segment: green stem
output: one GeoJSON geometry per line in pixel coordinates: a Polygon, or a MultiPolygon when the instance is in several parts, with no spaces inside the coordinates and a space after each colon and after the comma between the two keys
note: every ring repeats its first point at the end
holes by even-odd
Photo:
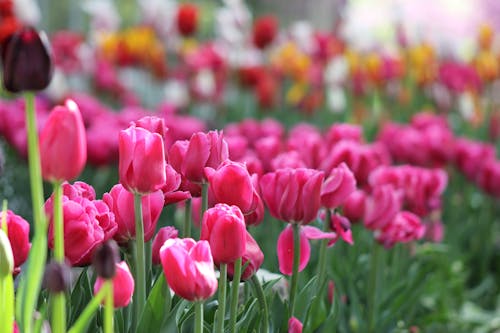
{"type": "Polygon", "coordinates": [[[184,238],[188,238],[191,237],[191,224],[192,226],[191,217],[192,219],[191,214],[191,199],[187,199],[185,203],[185,208],[184,223],[184,227],[183,232],[184,238]]]}
{"type": "Polygon", "coordinates": [[[233,280],[231,286],[231,293],[230,316],[230,333],[236,333],[236,322],[237,312],[239,297],[239,289],[241,274],[242,259],[240,256],[234,263],[234,269],[233,280]]]}
{"type": "Polygon", "coordinates": [[[52,315],[52,332],[57,333],[66,333],[66,315],[65,296],[64,292],[53,294],[52,298],[53,302],[52,315]]]}
{"type": "Polygon", "coordinates": [[[300,225],[296,224],[292,224],[293,230],[293,235],[294,243],[293,252],[294,256],[290,290],[289,317],[290,319],[294,315],[295,303],[295,297],[297,292],[298,276],[299,272],[300,250],[300,225]]]}
{"type": "Polygon", "coordinates": [[[375,332],[375,321],[377,309],[376,308],[377,306],[376,301],[378,278],[377,280],[378,272],[379,261],[380,251],[380,247],[374,239],[372,252],[371,257],[371,265],[369,279],[369,283],[367,291],[368,295],[368,332],[370,333],[375,332]]]}
{"type": "Polygon", "coordinates": [[[108,280],[103,284],[106,289],[105,303],[104,310],[104,333],[113,333],[114,329],[113,327],[114,321],[114,314],[113,291],[113,284],[112,280],[108,280]]]}
{"type": "Polygon", "coordinates": [[[136,251],[135,255],[136,279],[136,288],[137,292],[135,300],[134,299],[137,324],[139,322],[143,311],[146,299],[145,265],[144,233],[143,223],[142,204],[141,195],[135,192],[134,197],[135,220],[136,236],[136,251]]]}
{"type": "Polygon", "coordinates": [[[32,200],[34,227],[35,231],[26,271],[30,272],[27,277],[23,278],[20,285],[19,291],[21,302],[17,302],[17,316],[20,320],[21,331],[27,333],[31,333],[33,329],[33,323],[32,318],[36,305],[41,286],[44,265],[46,261],[47,235],[47,225],[43,207],[44,198],[40,162],[39,147],[34,104],[34,94],[30,92],[25,94],[26,106],[26,121],[28,141],[28,155],[30,182],[32,200]]]}
{"type": "Polygon", "coordinates": [[[220,269],[219,287],[218,304],[218,315],[216,323],[214,326],[214,333],[223,333],[224,331],[225,308],[226,298],[227,276],[227,264],[221,262],[220,269]]]}
{"type": "Polygon", "coordinates": [[[6,199],[3,200],[2,209],[2,220],[0,221],[1,225],[1,229],[5,232],[6,235],[8,235],[7,216],[8,205],[6,199]]]}
{"type": "Polygon", "coordinates": [[[208,184],[207,182],[203,182],[202,185],[202,204],[200,214],[200,222],[201,224],[203,220],[203,216],[204,212],[208,209],[208,184]]]}
{"type": "Polygon", "coordinates": [[[197,333],[202,333],[203,331],[203,303],[202,301],[198,301],[196,302],[195,303],[195,328],[194,332],[197,333]]]}
{"type": "MultiPolygon", "coordinates": [[[[317,297],[319,298],[323,294],[324,286],[326,285],[325,281],[326,271],[326,261],[327,253],[328,239],[323,239],[320,243],[320,248],[318,266],[318,270],[317,277],[318,275],[317,286],[317,297]]],[[[327,208],[326,213],[326,218],[324,224],[323,230],[328,231],[331,218],[331,210],[327,208]]]]}
{"type": "Polygon", "coordinates": [[[107,293],[107,288],[102,287],[96,295],[92,299],[87,305],[83,311],[73,325],[69,330],[68,333],[78,333],[83,332],[89,323],[92,317],[105,297],[107,293]]]}
{"type": "Polygon", "coordinates": [[[63,220],[62,199],[62,187],[60,182],[53,182],[54,199],[54,203],[53,207],[54,211],[54,217],[53,221],[54,225],[54,258],[57,262],[64,263],[64,224],[63,220]]]}
{"type": "Polygon", "coordinates": [[[153,281],[152,274],[152,267],[151,269],[152,263],[152,242],[151,240],[145,243],[145,268],[146,276],[145,274],[146,288],[146,294],[144,295],[149,295],[152,286],[151,283],[152,279],[153,281]]]}
{"type": "Polygon", "coordinates": [[[251,277],[251,281],[262,311],[264,319],[262,323],[262,333],[268,333],[269,331],[269,315],[267,303],[264,292],[262,286],[258,278],[255,274],[251,277]]]}
{"type": "Polygon", "coordinates": [[[0,322],[0,332],[12,332],[13,328],[14,320],[14,284],[13,280],[12,275],[8,274],[5,276],[0,278],[0,308],[2,315],[2,319],[0,322]]]}

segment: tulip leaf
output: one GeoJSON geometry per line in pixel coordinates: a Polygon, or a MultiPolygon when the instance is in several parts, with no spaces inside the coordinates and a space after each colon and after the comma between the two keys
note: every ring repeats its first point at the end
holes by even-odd
{"type": "Polygon", "coordinates": [[[297,297],[295,305],[295,311],[294,316],[302,321],[304,319],[311,300],[316,294],[316,286],[317,276],[312,277],[303,289],[300,292],[297,297]]]}
{"type": "Polygon", "coordinates": [[[86,267],[81,273],[71,293],[70,300],[70,309],[68,327],[72,326],[79,316],[80,314],[90,301],[93,294],[90,282],[88,276],[88,272],[86,267]]]}
{"type": "Polygon", "coordinates": [[[159,331],[166,316],[169,313],[171,305],[171,297],[170,290],[166,282],[164,274],[160,274],[155,283],[149,295],[139,323],[137,331],[140,332],[155,332],[159,331]]]}
{"type": "Polygon", "coordinates": [[[314,332],[325,320],[327,316],[327,310],[324,301],[316,296],[311,299],[304,322],[304,332],[314,332]]]}

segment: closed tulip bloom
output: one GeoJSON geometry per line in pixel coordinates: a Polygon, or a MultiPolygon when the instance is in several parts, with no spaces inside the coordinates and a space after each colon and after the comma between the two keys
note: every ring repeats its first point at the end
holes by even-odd
{"type": "Polygon", "coordinates": [[[127,129],[120,132],[119,137],[119,175],[120,183],[130,192],[145,194],[154,192],[162,187],[166,183],[165,164],[165,156],[163,140],[159,133],[154,133],[142,128],[132,126],[127,129]]]}
{"type": "Polygon", "coordinates": [[[344,162],[340,164],[340,165],[332,170],[329,177],[324,181],[321,191],[321,202],[324,207],[332,209],[342,205],[345,201],[356,189],[356,180],[354,175],[344,162]]]}
{"type": "MultiPolygon", "coordinates": [[[[247,230],[246,233],[246,240],[245,251],[242,257],[242,267],[245,267],[241,275],[241,280],[245,281],[252,277],[257,271],[261,266],[264,260],[264,255],[260,248],[255,240],[247,230]]],[[[232,277],[234,273],[234,262],[228,264],[227,268],[227,272],[230,277],[232,277]]]]}
{"type": "Polygon", "coordinates": [[[200,238],[209,242],[214,261],[217,265],[221,263],[230,263],[243,256],[245,251],[246,237],[246,229],[244,217],[240,209],[236,206],[230,206],[226,204],[217,204],[216,206],[206,211],[203,216],[202,226],[200,238]]]}
{"type": "MultiPolygon", "coordinates": [[[[135,228],[134,205],[134,195],[125,189],[121,184],[117,184],[112,188],[110,192],[103,195],[103,200],[114,214],[116,223],[118,227],[114,238],[118,243],[122,244],[127,242],[131,239],[135,239],[135,228]]],[[[164,205],[164,197],[162,191],[159,190],[152,193],[142,196],[142,207],[144,231],[144,241],[147,242],[153,237],[160,215],[164,205]]]]}
{"type": "Polygon", "coordinates": [[[276,17],[269,15],[263,16],[257,19],[254,25],[253,30],[253,41],[254,45],[258,48],[263,49],[269,45],[274,39],[276,35],[278,24],[276,17]]]}
{"type": "MultiPolygon", "coordinates": [[[[116,264],[116,273],[112,279],[113,285],[113,303],[115,308],[126,307],[130,302],[132,298],[134,290],[135,283],[133,277],[127,264],[124,260],[116,264]]],[[[97,294],[106,280],[101,277],[97,277],[96,281],[94,285],[94,294],[97,294]]]]}
{"type": "Polygon", "coordinates": [[[401,210],[403,198],[403,193],[395,188],[390,184],[378,186],[373,190],[372,195],[365,200],[364,223],[367,228],[373,230],[384,228],[396,215],[401,210]]]}
{"type": "Polygon", "coordinates": [[[263,199],[269,209],[272,216],[283,221],[291,223],[308,224],[316,217],[320,206],[320,192],[324,176],[323,172],[311,169],[300,168],[298,169],[281,169],[263,176],[260,181],[260,185],[263,199]]]}
{"type": "Polygon", "coordinates": [[[40,148],[42,175],[44,179],[52,182],[57,181],[71,180],[77,177],[81,172],[85,165],[87,157],[87,146],[85,130],[81,114],[77,105],[71,100],[67,100],[64,106],[57,106],[50,114],[40,136],[40,148]]]}
{"type": "Polygon", "coordinates": [[[177,28],[181,35],[185,36],[189,36],[196,32],[197,27],[198,23],[198,9],[196,5],[188,3],[184,3],[179,6],[177,13],[177,28]]]}
{"type": "Polygon", "coordinates": [[[169,151],[169,162],[176,171],[180,173],[186,179],[191,182],[199,184],[207,180],[205,175],[204,168],[208,167],[216,169],[228,158],[228,144],[223,140],[222,135],[215,131],[211,131],[207,133],[199,132],[192,135],[189,141],[178,141],[173,144],[169,151]]]}
{"type": "Polygon", "coordinates": [[[348,197],[344,203],[342,211],[345,217],[352,222],[357,222],[363,218],[365,209],[366,193],[361,190],[356,190],[348,197]]]}
{"type": "Polygon", "coordinates": [[[214,269],[214,264],[209,244],[206,240],[201,240],[197,242],[190,238],[181,239],[177,238],[167,240],[160,250],[160,256],[165,276],[169,286],[179,296],[190,301],[198,301],[207,299],[213,295],[217,289],[217,280],[214,269]]]}
{"type": "Polygon", "coordinates": [[[295,317],[291,317],[288,322],[288,333],[302,333],[303,328],[303,324],[300,321],[300,320],[295,317]]]}
{"type": "MultiPolygon", "coordinates": [[[[7,228],[8,232],[7,233],[8,238],[11,245],[14,259],[14,266],[15,270],[19,268],[26,260],[31,246],[29,239],[30,226],[28,222],[20,216],[15,214],[11,210],[7,210],[6,218],[7,228]]],[[[3,220],[4,212],[0,212],[0,226],[3,220]]]]}
{"type": "Polygon", "coordinates": [[[51,56],[51,52],[47,37],[43,32],[38,32],[32,27],[24,27],[13,33],[7,41],[2,46],[3,83],[5,88],[11,92],[15,92],[31,90],[34,91],[45,89],[49,84],[53,73],[53,64],[51,56]]]}
{"type": "Polygon", "coordinates": [[[227,160],[216,170],[209,168],[204,169],[210,185],[210,192],[213,196],[213,200],[217,203],[224,203],[230,205],[234,205],[239,207],[243,213],[248,213],[255,209],[254,205],[254,189],[250,175],[244,164],[227,160]]]}
{"type": "Polygon", "coordinates": [[[174,238],[178,238],[178,231],[175,227],[171,226],[167,226],[160,229],[154,238],[152,244],[152,263],[156,265],[162,264],[161,263],[160,255],[159,255],[161,247],[167,239],[174,238]]]}

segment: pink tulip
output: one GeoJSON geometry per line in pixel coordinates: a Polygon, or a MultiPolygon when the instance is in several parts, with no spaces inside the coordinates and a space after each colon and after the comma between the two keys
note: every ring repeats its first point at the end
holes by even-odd
{"type": "Polygon", "coordinates": [[[343,239],[347,244],[353,245],[354,243],[352,235],[350,221],[344,216],[337,214],[332,214],[330,222],[330,229],[332,230],[337,234],[337,238],[330,240],[329,245],[330,247],[337,241],[339,237],[343,239]]]}
{"type": "MultiPolygon", "coordinates": [[[[128,306],[132,298],[134,290],[134,280],[126,261],[122,261],[116,264],[116,275],[112,278],[113,288],[113,303],[115,308],[119,308],[128,306]]],[[[94,285],[94,294],[97,294],[106,280],[101,277],[97,277],[96,281],[94,285]]]]}
{"type": "Polygon", "coordinates": [[[179,296],[190,301],[198,301],[207,299],[213,295],[217,289],[217,280],[215,275],[213,258],[212,257],[209,243],[203,240],[196,242],[192,239],[188,238],[184,239],[174,238],[176,239],[168,239],[160,249],[160,256],[165,276],[169,286],[179,296]]]}
{"type": "Polygon", "coordinates": [[[245,251],[246,237],[246,229],[244,217],[240,209],[236,206],[230,206],[226,204],[218,204],[214,207],[209,209],[204,213],[203,218],[200,239],[209,241],[211,251],[214,261],[218,265],[221,263],[230,263],[243,256],[245,251]]]}
{"type": "Polygon", "coordinates": [[[255,208],[254,195],[256,195],[250,175],[244,164],[227,160],[221,164],[217,170],[210,168],[205,168],[205,174],[210,184],[210,192],[215,203],[223,203],[239,207],[244,214],[252,212],[255,208]]]}
{"type": "MultiPolygon", "coordinates": [[[[293,230],[292,225],[287,225],[287,227],[283,230],[279,236],[277,244],[277,250],[279,266],[279,269],[282,274],[288,275],[292,275],[294,251],[293,230]]],[[[336,233],[330,232],[326,233],[317,228],[310,226],[300,226],[300,249],[299,272],[303,270],[306,267],[310,257],[310,248],[309,239],[334,239],[338,237],[336,233]]]]}
{"type": "Polygon", "coordinates": [[[356,190],[348,197],[344,203],[342,212],[346,218],[354,223],[362,219],[364,215],[365,207],[365,203],[366,195],[364,191],[360,190],[356,190]]]}
{"type": "Polygon", "coordinates": [[[302,333],[303,328],[303,324],[300,321],[300,320],[295,317],[291,317],[288,322],[288,333],[302,333]]]}
{"type": "Polygon", "coordinates": [[[227,143],[223,140],[222,135],[215,131],[211,131],[207,133],[200,132],[193,134],[189,141],[178,141],[173,144],[169,152],[169,161],[171,165],[189,181],[195,183],[201,183],[206,181],[204,170],[205,167],[216,169],[228,158],[228,148],[227,143]]]}
{"type": "MultiPolygon", "coordinates": [[[[7,210],[6,215],[6,221],[8,233],[7,234],[12,250],[14,261],[14,271],[19,270],[21,265],[26,261],[31,245],[29,241],[29,236],[30,226],[28,222],[20,216],[15,214],[11,210],[7,210]]],[[[0,210],[0,229],[3,222],[4,212],[0,210]]]]}
{"type": "Polygon", "coordinates": [[[397,243],[405,243],[421,239],[425,233],[425,227],[418,216],[412,213],[404,211],[396,214],[396,215],[385,227],[381,229],[379,234],[376,237],[377,241],[387,248],[391,247],[397,243]]]}
{"type": "Polygon", "coordinates": [[[311,169],[298,168],[300,169],[281,169],[263,176],[260,180],[260,185],[263,199],[269,209],[272,216],[283,221],[292,223],[307,224],[311,222],[317,215],[320,205],[320,192],[324,176],[323,172],[311,169]]]}
{"type": "Polygon", "coordinates": [[[326,142],[328,147],[333,147],[337,143],[343,140],[351,140],[357,142],[362,142],[362,130],[361,126],[344,123],[336,123],[329,128],[326,134],[326,142]]]}
{"type": "Polygon", "coordinates": [[[160,249],[167,239],[174,238],[178,238],[178,231],[175,227],[171,226],[167,226],[160,229],[154,238],[152,244],[152,262],[155,266],[161,264],[160,253],[160,249]]]}
{"type": "MultiPolygon", "coordinates": [[[[122,244],[135,237],[134,195],[125,189],[120,183],[112,187],[111,192],[103,194],[103,200],[114,214],[118,228],[114,238],[117,242],[122,244]]],[[[144,231],[144,241],[147,242],[153,237],[157,223],[164,205],[164,197],[162,192],[159,190],[152,193],[142,196],[142,207],[144,231]]]]}
{"type": "Polygon", "coordinates": [[[45,180],[56,181],[71,180],[77,177],[81,172],[85,165],[87,157],[87,147],[86,143],[85,130],[80,112],[75,102],[67,100],[64,106],[57,106],[51,113],[40,135],[40,150],[42,174],[45,180]]]}
{"type": "Polygon", "coordinates": [[[364,222],[365,226],[371,230],[382,229],[393,219],[400,210],[402,205],[403,193],[397,190],[391,185],[387,184],[376,187],[373,191],[372,195],[366,199],[365,203],[364,222]]]}
{"type": "Polygon", "coordinates": [[[500,161],[495,159],[489,160],[482,164],[481,168],[478,170],[478,174],[476,179],[476,183],[482,190],[491,195],[495,197],[500,197],[500,161]]]}
{"type": "MultiPolygon", "coordinates": [[[[242,267],[245,267],[241,275],[241,280],[244,281],[248,280],[252,275],[256,273],[261,266],[264,260],[264,255],[260,248],[255,240],[247,230],[246,232],[246,240],[245,251],[242,257],[242,267]]],[[[232,277],[234,273],[234,262],[228,264],[227,268],[227,272],[230,277],[232,277]]]]}
{"type": "Polygon", "coordinates": [[[127,129],[120,132],[119,137],[119,171],[120,183],[130,192],[145,194],[154,192],[162,187],[166,183],[165,164],[165,156],[163,140],[159,134],[150,132],[142,128],[132,126],[127,129]]]}
{"type": "Polygon", "coordinates": [[[474,181],[482,165],[487,161],[495,159],[495,153],[496,153],[494,145],[478,141],[468,140],[470,139],[461,138],[457,140],[456,139],[454,157],[454,162],[457,168],[470,180],[474,181]]]}
{"type": "Polygon", "coordinates": [[[345,201],[356,189],[356,181],[352,172],[345,163],[341,163],[340,165],[332,170],[329,177],[325,181],[322,186],[321,193],[321,201],[323,206],[327,208],[332,209],[342,205],[345,201]]]}

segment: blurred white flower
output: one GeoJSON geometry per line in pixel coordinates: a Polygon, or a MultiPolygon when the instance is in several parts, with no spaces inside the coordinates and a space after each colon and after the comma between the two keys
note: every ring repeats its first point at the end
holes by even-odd
{"type": "Polygon", "coordinates": [[[189,101],[189,94],[187,85],[184,81],[176,80],[169,80],[164,86],[164,97],[167,102],[179,108],[182,108],[188,105],[189,101]]]}
{"type": "Polygon", "coordinates": [[[347,103],[344,87],[336,85],[332,85],[327,88],[326,95],[327,99],[326,103],[330,111],[334,113],[341,113],[345,111],[347,103]]]}
{"type": "Polygon", "coordinates": [[[248,8],[242,0],[224,0],[224,6],[217,10],[215,16],[215,28],[216,36],[221,40],[232,45],[241,45],[247,41],[250,32],[252,21],[251,13],[248,8]]]}
{"type": "Polygon", "coordinates": [[[212,97],[215,93],[216,88],[216,84],[213,72],[209,69],[201,69],[197,74],[194,80],[194,88],[197,93],[206,98],[212,97]]]}
{"type": "Polygon", "coordinates": [[[178,5],[176,1],[170,0],[142,0],[138,2],[144,22],[152,25],[155,29],[163,38],[167,37],[175,31],[175,22],[177,10],[178,5]]]}
{"type": "Polygon", "coordinates": [[[309,54],[313,53],[315,48],[314,33],[314,29],[310,22],[304,21],[298,21],[293,24],[290,28],[290,33],[291,37],[303,51],[309,54]]]}
{"type": "Polygon", "coordinates": [[[41,14],[40,9],[36,1],[32,0],[14,0],[14,10],[15,14],[19,21],[27,25],[37,26],[41,18],[41,14]]]}
{"type": "Polygon", "coordinates": [[[337,84],[341,83],[345,81],[349,73],[349,64],[344,56],[337,56],[330,59],[326,67],[324,74],[324,79],[327,84],[337,84]]]}
{"type": "Polygon", "coordinates": [[[91,18],[91,26],[92,30],[97,31],[117,31],[119,27],[120,23],[120,17],[118,13],[112,0],[87,0],[82,3],[83,10],[89,14],[91,18]]]}

